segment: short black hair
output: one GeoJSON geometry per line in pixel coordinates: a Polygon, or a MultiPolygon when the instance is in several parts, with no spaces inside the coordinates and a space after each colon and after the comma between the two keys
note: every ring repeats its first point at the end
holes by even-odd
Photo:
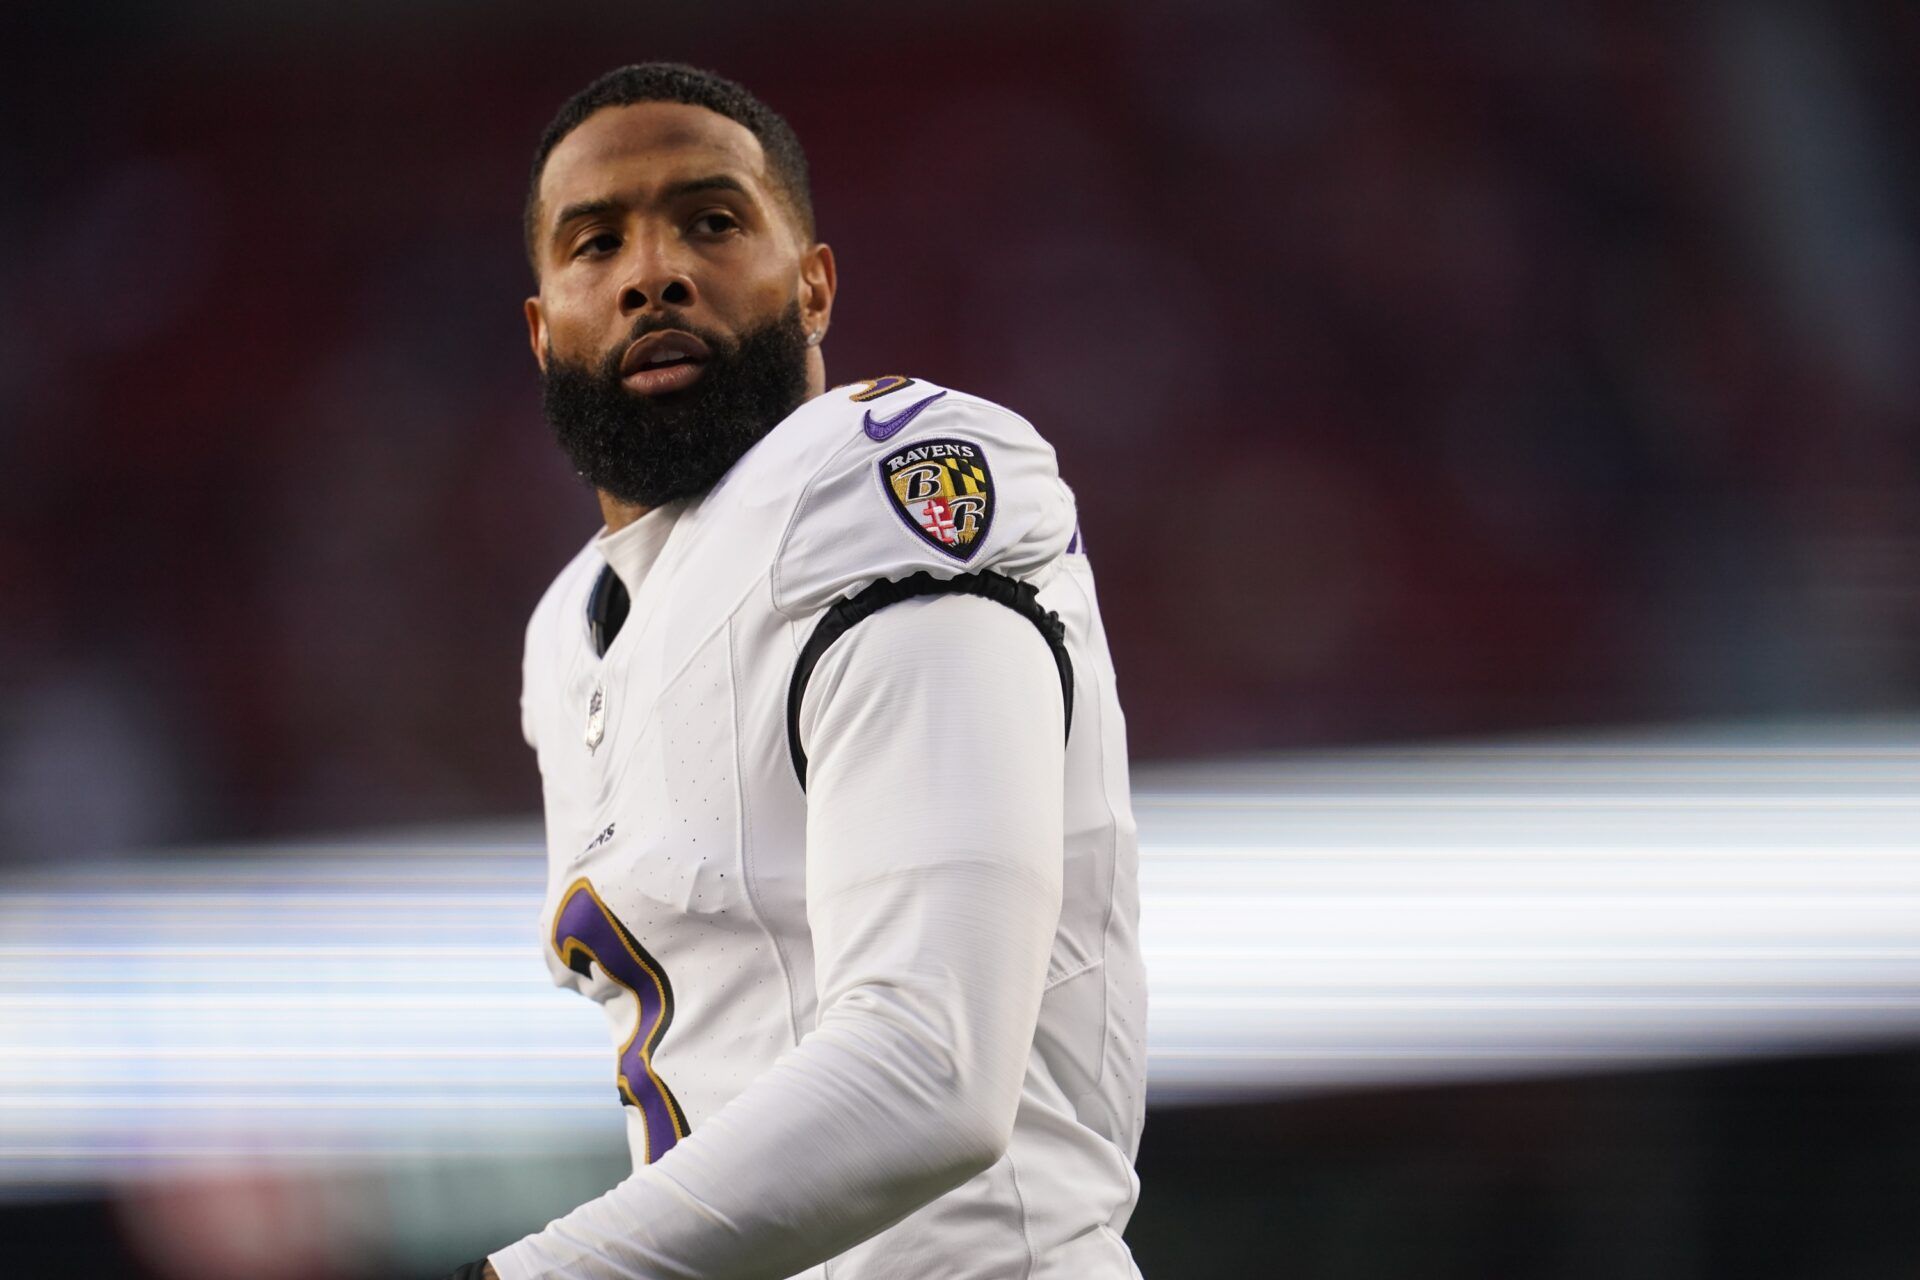
{"type": "Polygon", "coordinates": [[[816,234],[806,158],[796,135],[786,120],[736,81],[680,63],[650,62],[620,67],[601,76],[568,99],[543,132],[536,150],[523,217],[526,247],[530,263],[538,275],[537,224],[540,183],[549,157],[556,146],[585,120],[602,109],[648,102],[673,102],[703,107],[742,124],[761,142],[771,176],[786,197],[806,239],[812,240],[816,234]]]}

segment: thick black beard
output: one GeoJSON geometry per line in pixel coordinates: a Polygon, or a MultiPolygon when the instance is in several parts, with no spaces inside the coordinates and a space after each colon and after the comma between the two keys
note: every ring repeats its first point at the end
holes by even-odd
{"type": "Polygon", "coordinates": [[[756,443],[806,399],[806,344],[797,302],[782,315],[735,341],[669,316],[647,318],[595,368],[549,358],[543,378],[543,409],[574,469],[592,486],[627,504],[650,507],[706,493],[756,443]],[[670,328],[692,333],[708,344],[711,354],[697,383],[684,390],[650,398],[628,391],[618,369],[627,344],[648,332],[670,328]]]}

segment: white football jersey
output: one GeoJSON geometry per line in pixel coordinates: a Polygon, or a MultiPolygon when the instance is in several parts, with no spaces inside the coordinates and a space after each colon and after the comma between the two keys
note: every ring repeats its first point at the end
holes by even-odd
{"type": "MultiPolygon", "coordinates": [[[[845,1280],[1129,1277],[1137,1274],[1120,1239],[1139,1189],[1132,1167],[1144,1114],[1145,981],[1137,943],[1136,854],[1122,716],[1072,495],[1057,475],[1054,453],[1027,422],[1001,406],[920,380],[895,377],[833,389],[794,410],[702,498],[661,508],[584,546],[545,593],[526,631],[522,723],[542,770],[549,865],[541,944],[554,979],[603,1005],[637,1176],[605,1197],[653,1241],[629,1251],[593,1238],[626,1217],[580,1213],[493,1256],[502,1276],[720,1275],[702,1257],[805,1259],[785,1274],[845,1280]],[[739,1145],[714,1118],[816,1030],[825,1002],[847,999],[816,967],[816,930],[907,929],[899,920],[843,919],[809,896],[809,845],[839,838],[810,823],[806,754],[820,755],[837,687],[793,686],[797,662],[830,608],[872,586],[922,573],[940,581],[987,573],[1030,585],[1064,630],[1054,638],[1071,662],[1070,711],[1054,664],[1020,695],[1040,705],[1002,718],[1022,733],[1066,734],[1058,827],[1058,916],[1005,1154],[955,1187],[858,1209],[882,1220],[816,1228],[807,1195],[832,1205],[833,1187],[723,1196],[776,1174],[739,1145]],[[632,610],[602,658],[589,631],[589,597],[609,564],[629,589],[632,610]],[[724,1174],[709,1194],[691,1155],[703,1148],[724,1174]],[[666,1200],[638,1203],[650,1171],[666,1200]]],[[[968,678],[888,715],[911,718],[923,749],[874,763],[892,797],[870,829],[905,849],[941,830],[963,829],[1002,798],[979,793],[971,759],[943,750],[943,720],[996,697],[990,682],[968,678]]],[[[1004,602],[944,596],[882,608],[835,639],[827,653],[860,644],[865,665],[939,649],[959,625],[1048,654],[1045,630],[1004,602]]],[[[846,1061],[864,1071],[867,1057],[899,1053],[878,1029],[846,1061]]],[[[835,1123],[808,1138],[821,1146],[872,1141],[835,1123]]],[[[944,1105],[937,1093],[897,1099],[901,1116],[944,1105]]],[[[811,1095],[790,1082],[789,1112],[805,1113],[811,1095]]],[[[937,868],[917,892],[939,911],[937,868]]],[[[869,1015],[852,999],[842,1021],[869,1015]]]]}

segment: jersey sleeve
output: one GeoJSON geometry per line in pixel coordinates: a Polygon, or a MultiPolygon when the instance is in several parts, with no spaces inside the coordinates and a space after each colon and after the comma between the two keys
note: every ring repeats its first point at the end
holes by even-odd
{"type": "MultiPolygon", "coordinates": [[[[804,618],[877,579],[899,579],[923,570],[942,578],[986,569],[1024,580],[1065,551],[1075,524],[1073,495],[1059,477],[1054,450],[1024,418],[990,401],[922,383],[912,383],[877,400],[832,406],[822,419],[834,445],[825,462],[806,480],[776,554],[771,576],[775,607],[791,618],[804,618]]],[[[845,398],[844,387],[826,394],[845,398]]]]}
{"type": "Polygon", "coordinates": [[[1030,623],[998,604],[972,597],[945,596],[907,601],[876,614],[828,649],[805,698],[801,721],[811,766],[807,836],[807,908],[816,954],[820,1012],[814,1030],[715,1116],[611,1191],[491,1258],[503,1280],[696,1280],[779,1280],[841,1253],[996,1162],[1009,1141],[1031,1047],[1061,901],[1064,751],[1061,688],[1046,645],[1030,623]]]}

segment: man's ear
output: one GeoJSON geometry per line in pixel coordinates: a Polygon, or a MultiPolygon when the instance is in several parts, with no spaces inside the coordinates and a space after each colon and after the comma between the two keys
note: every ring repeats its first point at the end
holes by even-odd
{"type": "Polygon", "coordinates": [[[824,336],[830,322],[832,304],[837,288],[837,275],[833,252],[826,243],[817,243],[801,254],[799,300],[803,330],[824,336]]]}
{"type": "Polygon", "coordinates": [[[533,354],[542,373],[546,372],[546,356],[548,345],[545,322],[538,297],[530,297],[525,300],[524,310],[529,332],[529,341],[533,354]]]}

